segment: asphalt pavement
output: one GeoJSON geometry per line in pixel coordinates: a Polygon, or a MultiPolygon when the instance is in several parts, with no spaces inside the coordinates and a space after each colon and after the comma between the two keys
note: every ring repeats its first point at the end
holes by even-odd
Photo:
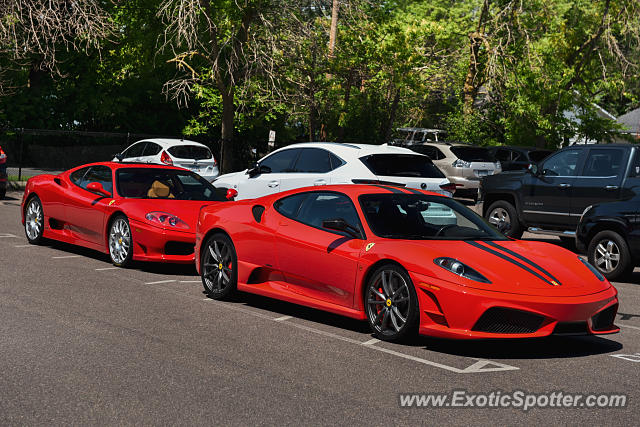
{"type": "Polygon", "coordinates": [[[194,267],[163,264],[139,264],[130,269],[114,268],[104,254],[51,241],[41,246],[28,245],[20,220],[20,193],[9,193],[9,198],[0,202],[0,425],[136,424],[243,425],[339,425],[422,424],[488,425],[503,424],[640,425],[640,273],[638,269],[629,283],[615,283],[620,295],[619,334],[599,337],[555,337],[533,340],[485,341],[464,342],[419,338],[407,344],[384,343],[374,339],[365,323],[245,293],[226,303],[207,299],[194,267]],[[622,394],[627,397],[625,408],[498,408],[459,407],[401,408],[400,393],[443,393],[451,396],[455,391],[473,393],[508,393],[622,394]]]}

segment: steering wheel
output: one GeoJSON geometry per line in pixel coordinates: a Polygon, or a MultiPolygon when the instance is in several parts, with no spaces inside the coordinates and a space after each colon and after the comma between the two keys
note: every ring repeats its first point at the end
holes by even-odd
{"type": "Polygon", "coordinates": [[[437,232],[435,233],[434,237],[437,237],[442,236],[445,231],[451,228],[456,227],[457,227],[457,224],[446,224],[442,226],[441,226],[437,232]]]}

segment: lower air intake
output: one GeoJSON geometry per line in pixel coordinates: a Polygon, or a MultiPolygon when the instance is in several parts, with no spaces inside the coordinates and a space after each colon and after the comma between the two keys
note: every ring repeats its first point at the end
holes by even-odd
{"type": "Polygon", "coordinates": [[[482,332],[506,334],[523,334],[536,332],[542,324],[544,317],[539,315],[523,311],[499,307],[494,307],[489,309],[482,315],[473,328],[474,331],[482,332]]]}
{"type": "Polygon", "coordinates": [[[603,310],[596,314],[592,318],[592,330],[597,331],[611,329],[613,325],[616,313],[618,308],[618,304],[616,304],[604,310],[603,310]]]}

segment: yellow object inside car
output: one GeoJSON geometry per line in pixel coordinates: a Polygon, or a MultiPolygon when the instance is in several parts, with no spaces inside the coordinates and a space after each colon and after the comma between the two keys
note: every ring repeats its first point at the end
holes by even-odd
{"type": "Polygon", "coordinates": [[[152,183],[152,185],[147,194],[147,197],[152,198],[176,198],[171,192],[170,187],[157,180],[152,183]]]}

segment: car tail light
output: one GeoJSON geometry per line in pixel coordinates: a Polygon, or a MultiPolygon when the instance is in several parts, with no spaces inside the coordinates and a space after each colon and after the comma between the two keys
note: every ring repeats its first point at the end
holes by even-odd
{"type": "Polygon", "coordinates": [[[460,159],[456,159],[452,164],[453,167],[460,168],[469,168],[471,167],[471,163],[467,161],[460,159]]]}
{"type": "Polygon", "coordinates": [[[213,165],[214,167],[217,166],[217,162],[214,156],[213,159],[213,165]]]}
{"type": "Polygon", "coordinates": [[[6,163],[7,158],[6,154],[2,153],[1,155],[0,153],[0,164],[2,164],[6,163]]]}
{"type": "Polygon", "coordinates": [[[173,162],[171,158],[166,152],[167,151],[163,151],[161,155],[160,161],[165,164],[168,165],[173,165],[173,162]]]}
{"type": "Polygon", "coordinates": [[[449,193],[454,193],[456,190],[456,184],[452,183],[446,183],[448,184],[444,184],[440,185],[440,188],[444,191],[451,192],[449,193]]]}
{"type": "Polygon", "coordinates": [[[178,217],[174,215],[163,212],[149,212],[145,217],[148,221],[164,226],[169,226],[182,229],[189,229],[190,227],[182,220],[178,217]]]}

